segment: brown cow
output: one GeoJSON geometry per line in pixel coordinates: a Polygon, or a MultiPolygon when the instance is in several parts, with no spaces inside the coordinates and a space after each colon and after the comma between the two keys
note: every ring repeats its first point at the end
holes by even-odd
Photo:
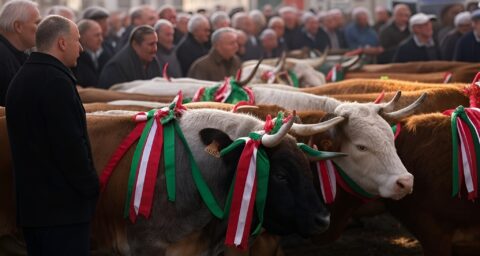
{"type": "Polygon", "coordinates": [[[466,62],[444,61],[421,61],[417,62],[398,63],[384,64],[375,64],[365,65],[357,72],[363,72],[390,73],[428,73],[444,71],[444,72],[460,67],[470,65],[473,63],[466,62]]]}
{"type": "Polygon", "coordinates": [[[171,102],[175,96],[157,96],[138,94],[130,93],[126,93],[108,90],[93,88],[85,88],[77,87],[78,92],[81,99],[83,103],[107,102],[118,100],[141,100],[145,101],[166,102],[171,102]]]}
{"type": "Polygon", "coordinates": [[[0,107],[0,117],[5,116],[5,108],[4,107],[0,107]]]}

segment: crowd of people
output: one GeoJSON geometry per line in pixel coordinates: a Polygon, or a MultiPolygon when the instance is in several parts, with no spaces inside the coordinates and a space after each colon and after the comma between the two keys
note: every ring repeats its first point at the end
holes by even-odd
{"type": "MultiPolygon", "coordinates": [[[[156,10],[150,5],[135,6],[129,12],[111,11],[99,6],[91,6],[77,14],[66,6],[53,6],[46,14],[58,14],[77,23],[80,34],[80,39],[83,50],[73,71],[79,86],[109,88],[112,84],[140,79],[148,79],[166,74],[171,77],[189,77],[208,80],[220,80],[235,73],[243,61],[255,59],[280,57],[282,52],[305,48],[341,53],[351,50],[358,50],[366,56],[366,61],[370,63],[382,63],[435,60],[478,61],[480,57],[480,12],[460,4],[446,5],[439,20],[433,15],[418,13],[413,15],[408,5],[396,4],[391,11],[381,6],[375,9],[374,18],[369,17],[369,11],[363,7],[355,7],[348,16],[339,9],[318,12],[310,11],[301,11],[291,6],[284,6],[274,10],[271,5],[265,5],[262,10],[247,11],[242,8],[236,8],[227,12],[219,7],[209,13],[204,10],[194,13],[180,12],[167,4],[156,10]]],[[[0,80],[0,105],[4,105],[4,100],[9,81],[29,55],[25,53],[35,46],[33,39],[36,25],[41,17],[37,7],[31,8],[29,16],[17,11],[8,13],[2,12],[0,18],[0,51],[9,57],[1,60],[0,65],[4,68],[0,80]],[[17,29],[12,21],[28,25],[30,29],[17,29]]]]}

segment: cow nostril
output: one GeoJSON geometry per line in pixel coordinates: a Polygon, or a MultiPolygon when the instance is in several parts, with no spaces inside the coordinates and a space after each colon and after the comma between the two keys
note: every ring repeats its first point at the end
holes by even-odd
{"type": "Polygon", "coordinates": [[[398,179],[396,183],[400,188],[404,189],[405,187],[405,185],[399,180],[398,179]]]}

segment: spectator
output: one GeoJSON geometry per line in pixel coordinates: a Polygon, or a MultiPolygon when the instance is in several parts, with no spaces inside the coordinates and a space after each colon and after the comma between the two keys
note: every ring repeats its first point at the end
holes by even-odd
{"type": "Polygon", "coordinates": [[[184,33],[176,28],[177,18],[177,14],[176,10],[173,6],[169,5],[163,5],[158,11],[158,15],[159,19],[163,19],[167,20],[173,25],[174,29],[174,44],[178,44],[180,41],[185,35],[184,33]]]}
{"type": "Polygon", "coordinates": [[[440,44],[440,49],[441,55],[443,60],[447,60],[449,61],[453,60],[454,50],[455,52],[455,46],[458,40],[465,34],[472,30],[472,25],[470,16],[470,12],[465,11],[460,13],[456,15],[454,21],[455,29],[448,33],[440,44]]]}
{"type": "Polygon", "coordinates": [[[28,255],[66,255],[85,256],[90,255],[90,223],[93,217],[99,192],[99,180],[94,166],[87,129],[85,112],[75,86],[76,81],[69,68],[74,67],[82,47],[79,42],[79,31],[73,22],[61,16],[53,15],[45,18],[38,26],[35,39],[38,52],[33,52],[12,81],[6,100],[6,113],[8,133],[11,149],[15,180],[17,223],[22,229],[26,244],[28,255]]]}
{"type": "Polygon", "coordinates": [[[246,33],[241,30],[235,30],[237,33],[237,46],[238,44],[237,57],[238,55],[241,59],[245,54],[246,50],[245,44],[246,45],[248,38],[246,34],[246,33]]]}
{"type": "Polygon", "coordinates": [[[211,15],[210,20],[212,27],[212,31],[225,27],[230,27],[230,18],[226,12],[222,11],[216,11],[211,15]]]}
{"type": "Polygon", "coordinates": [[[205,80],[216,81],[222,80],[226,77],[233,76],[241,66],[241,60],[235,55],[238,49],[237,40],[237,34],[235,30],[231,28],[220,28],[212,34],[212,49],[208,55],[202,57],[194,62],[188,74],[189,77],[205,80]]]}
{"type": "Polygon", "coordinates": [[[366,47],[377,47],[379,44],[378,37],[374,30],[370,26],[368,22],[368,10],[363,7],[356,7],[352,12],[352,22],[346,27],[345,31],[345,35],[347,43],[350,49],[354,49],[366,47]]]}
{"type": "Polygon", "coordinates": [[[408,22],[411,15],[411,12],[408,6],[404,4],[396,4],[393,10],[393,19],[387,23],[384,27],[381,28],[379,35],[380,45],[384,48],[384,52],[377,57],[377,63],[382,64],[389,63],[392,61],[399,44],[407,38],[409,37],[410,33],[408,26],[408,22]]]}
{"type": "Polygon", "coordinates": [[[243,61],[255,59],[259,59],[261,57],[262,53],[261,47],[255,35],[255,26],[253,21],[251,17],[245,12],[239,12],[234,15],[232,19],[232,27],[244,31],[246,34],[248,39],[245,48],[246,51],[242,58],[243,61]]]}
{"type": "Polygon", "coordinates": [[[110,15],[108,10],[102,7],[97,6],[93,6],[84,10],[82,17],[84,19],[88,19],[92,20],[96,22],[100,25],[102,34],[101,34],[103,41],[101,47],[96,54],[98,54],[98,59],[102,59],[102,62],[110,60],[115,54],[115,48],[117,43],[112,40],[106,40],[109,28],[108,19],[110,15]]]}
{"type": "Polygon", "coordinates": [[[480,9],[476,9],[471,15],[473,31],[467,33],[460,38],[455,47],[454,60],[458,61],[473,62],[480,62],[480,9]]]}
{"type": "Polygon", "coordinates": [[[297,15],[298,12],[296,8],[289,6],[285,6],[287,7],[282,7],[279,11],[280,17],[283,19],[285,27],[284,38],[288,50],[300,49],[301,45],[298,40],[301,36],[301,29],[298,24],[298,20],[297,15]]]}
{"type": "Polygon", "coordinates": [[[0,106],[5,106],[5,98],[10,82],[26,60],[28,56],[25,51],[35,46],[35,34],[37,29],[37,25],[40,21],[40,14],[36,3],[28,0],[12,0],[4,4],[0,12],[0,99],[0,106]]]}
{"type": "Polygon", "coordinates": [[[161,70],[156,57],[158,38],[153,28],[147,25],[142,25],[134,29],[131,34],[129,44],[117,53],[105,66],[100,75],[99,82],[99,87],[107,89],[116,83],[129,82],[135,80],[142,80],[151,79],[155,77],[161,76],[161,70]]]}
{"type": "Polygon", "coordinates": [[[74,22],[76,21],[76,16],[74,11],[69,7],[61,5],[54,5],[47,10],[47,15],[59,15],[64,17],[74,22]]]}
{"type": "Polygon", "coordinates": [[[274,50],[281,53],[287,50],[286,42],[285,41],[283,36],[284,36],[285,29],[284,20],[279,17],[276,16],[271,18],[268,24],[268,28],[269,28],[275,31],[277,38],[278,42],[277,43],[277,50],[274,50]]]}
{"type": "Polygon", "coordinates": [[[263,58],[273,58],[280,57],[282,53],[283,52],[279,51],[278,45],[278,41],[277,36],[274,30],[270,29],[266,29],[261,33],[260,38],[260,40],[262,48],[262,52],[263,58]]]}
{"type": "Polygon", "coordinates": [[[108,60],[106,55],[102,55],[102,45],[103,39],[102,34],[102,30],[99,24],[92,20],[82,20],[78,23],[78,27],[80,35],[80,42],[83,49],[77,61],[77,66],[72,69],[77,79],[77,84],[83,87],[97,87],[99,75],[102,69],[108,60]]]}
{"type": "Polygon", "coordinates": [[[271,4],[265,4],[262,9],[262,12],[264,16],[265,17],[267,22],[274,16],[273,8],[271,4]]]}
{"type": "Polygon", "coordinates": [[[375,9],[375,23],[373,27],[374,29],[377,33],[379,32],[381,27],[387,23],[390,18],[390,14],[388,10],[383,6],[377,6],[375,9]]]}
{"type": "Polygon", "coordinates": [[[410,18],[409,23],[409,28],[413,35],[411,37],[400,44],[396,52],[394,57],[393,62],[400,62],[423,61],[440,60],[440,54],[438,49],[433,39],[433,34],[432,21],[436,17],[433,15],[427,15],[423,13],[417,13],[410,18]]]}
{"type": "Polygon", "coordinates": [[[208,54],[210,46],[209,43],[210,29],[210,25],[207,19],[204,15],[197,14],[192,17],[189,21],[188,26],[188,34],[183,39],[178,46],[177,51],[177,57],[180,63],[183,76],[187,74],[190,67],[193,62],[204,55],[208,54]]]}
{"type": "Polygon", "coordinates": [[[135,27],[145,25],[154,26],[158,18],[158,16],[155,11],[151,6],[147,5],[140,5],[142,6],[137,6],[131,9],[130,14],[130,24],[125,30],[116,48],[117,52],[121,50],[124,46],[128,45],[130,37],[132,31],[135,27]]]}
{"type": "Polygon", "coordinates": [[[177,78],[182,76],[180,65],[175,53],[174,46],[174,27],[169,21],[161,19],[156,23],[154,28],[157,34],[158,39],[158,43],[157,58],[160,66],[163,70],[164,65],[168,63],[167,75],[171,77],[177,78]]]}
{"type": "Polygon", "coordinates": [[[438,31],[437,36],[437,42],[442,42],[447,34],[455,28],[454,23],[454,19],[457,14],[464,11],[465,9],[463,5],[464,4],[449,4],[451,5],[446,5],[442,10],[440,16],[441,23],[441,27],[438,31]]]}
{"type": "Polygon", "coordinates": [[[322,52],[325,50],[329,43],[328,36],[324,30],[319,27],[319,23],[316,16],[310,12],[306,12],[302,18],[303,27],[302,32],[302,36],[298,40],[300,41],[301,47],[307,47],[310,49],[316,49],[322,52]]]}
{"type": "Polygon", "coordinates": [[[343,30],[341,28],[340,23],[343,18],[338,18],[344,16],[339,9],[333,9],[328,11],[324,20],[324,29],[328,36],[329,40],[329,44],[332,51],[337,51],[341,49],[346,49],[348,48],[343,30]]]}
{"type": "Polygon", "coordinates": [[[178,29],[184,36],[188,34],[188,23],[191,17],[191,15],[187,13],[179,13],[177,16],[177,20],[176,29],[178,29]]]}
{"type": "Polygon", "coordinates": [[[123,19],[124,21],[126,15],[125,12],[120,11],[116,11],[111,13],[108,19],[108,27],[109,29],[105,38],[105,41],[110,42],[114,49],[116,48],[122,36],[125,31],[125,27],[123,25],[123,19]]]}
{"type": "Polygon", "coordinates": [[[254,26],[254,30],[253,35],[256,37],[258,37],[262,31],[266,28],[267,22],[266,18],[260,10],[252,10],[248,13],[251,18],[253,22],[254,26]]]}

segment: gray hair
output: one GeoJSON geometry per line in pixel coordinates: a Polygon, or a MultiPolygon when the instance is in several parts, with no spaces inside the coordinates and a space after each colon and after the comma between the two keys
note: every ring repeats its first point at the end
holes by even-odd
{"type": "Polygon", "coordinates": [[[148,5],[139,5],[141,6],[137,6],[131,9],[129,15],[130,13],[130,18],[132,23],[134,22],[132,21],[140,18],[144,15],[145,10],[150,9],[152,8],[148,5]]]}
{"type": "Polygon", "coordinates": [[[63,12],[67,12],[75,19],[76,16],[74,10],[69,7],[61,5],[55,5],[51,7],[46,11],[47,15],[58,15],[63,16],[62,13],[63,12]]]}
{"type": "Polygon", "coordinates": [[[259,37],[261,41],[267,37],[271,36],[275,36],[275,37],[277,36],[274,30],[269,28],[268,28],[263,31],[262,32],[259,37]]]}
{"type": "Polygon", "coordinates": [[[160,19],[163,19],[164,12],[168,10],[176,11],[176,9],[171,5],[166,4],[164,5],[158,9],[158,15],[160,19]]]}
{"type": "Polygon", "coordinates": [[[235,14],[234,14],[232,18],[232,27],[238,29],[241,27],[241,23],[244,22],[245,19],[249,18],[248,14],[244,12],[239,12],[235,14]]]}
{"type": "Polygon", "coordinates": [[[226,20],[230,21],[230,19],[227,13],[223,11],[217,11],[213,13],[210,18],[210,21],[214,30],[218,29],[217,28],[217,24],[221,22],[226,20]]]}
{"type": "Polygon", "coordinates": [[[352,12],[352,18],[355,19],[356,19],[358,15],[364,13],[368,18],[369,14],[368,10],[364,7],[355,7],[352,12]]]}
{"type": "Polygon", "coordinates": [[[406,10],[411,11],[408,5],[404,4],[398,4],[396,5],[395,5],[393,9],[393,13],[394,15],[401,9],[408,9],[406,10]]]}
{"type": "Polygon", "coordinates": [[[268,25],[269,28],[271,28],[274,24],[278,22],[282,23],[283,26],[284,24],[284,22],[282,18],[277,16],[273,17],[269,20],[268,25]]]}
{"type": "Polygon", "coordinates": [[[141,44],[144,40],[146,35],[153,34],[155,34],[155,31],[151,26],[147,25],[142,25],[134,28],[131,33],[129,38],[129,42],[130,44],[134,42],[137,44],[141,44]]]}
{"type": "Polygon", "coordinates": [[[280,8],[278,12],[281,15],[288,13],[292,13],[296,14],[298,12],[297,8],[290,6],[285,6],[281,8],[280,8]]]}
{"type": "Polygon", "coordinates": [[[306,24],[304,23],[308,22],[309,19],[317,19],[317,18],[313,13],[309,12],[305,12],[302,16],[301,20],[302,24],[306,24]]]}
{"type": "Polygon", "coordinates": [[[238,32],[235,29],[227,27],[223,28],[221,28],[217,30],[213,33],[211,37],[212,45],[214,45],[219,41],[223,34],[228,33],[232,33],[236,34],[238,32]]]}
{"type": "Polygon", "coordinates": [[[11,0],[3,5],[2,9],[0,11],[0,31],[9,32],[14,32],[14,21],[27,21],[30,17],[30,13],[25,10],[28,8],[33,8],[38,9],[38,4],[34,2],[27,0],[11,0]]]}
{"type": "Polygon", "coordinates": [[[249,13],[249,15],[252,19],[254,23],[255,24],[260,27],[262,28],[266,26],[267,22],[265,17],[263,13],[259,10],[255,9],[256,10],[251,10],[249,13]]]}
{"type": "Polygon", "coordinates": [[[81,36],[93,26],[98,23],[93,20],[89,19],[83,19],[79,21],[78,20],[77,25],[78,29],[81,36]]]}
{"type": "Polygon", "coordinates": [[[202,22],[204,22],[208,23],[208,22],[207,18],[203,15],[199,14],[194,14],[190,19],[187,25],[187,28],[188,32],[193,33],[198,27],[202,22]]]}
{"type": "Polygon", "coordinates": [[[185,18],[186,19],[190,19],[191,17],[191,15],[187,13],[178,13],[176,18],[178,23],[179,20],[180,22],[180,20],[185,18]]]}
{"type": "Polygon", "coordinates": [[[70,33],[71,21],[61,16],[57,15],[50,15],[45,18],[38,26],[36,33],[36,46],[39,52],[45,52],[51,49],[55,42],[59,36],[66,35],[70,33]]]}
{"type": "Polygon", "coordinates": [[[159,19],[161,20],[158,20],[154,26],[155,33],[156,32],[158,32],[161,28],[165,26],[169,26],[169,27],[173,28],[173,24],[169,21],[164,19],[159,19]]]}

